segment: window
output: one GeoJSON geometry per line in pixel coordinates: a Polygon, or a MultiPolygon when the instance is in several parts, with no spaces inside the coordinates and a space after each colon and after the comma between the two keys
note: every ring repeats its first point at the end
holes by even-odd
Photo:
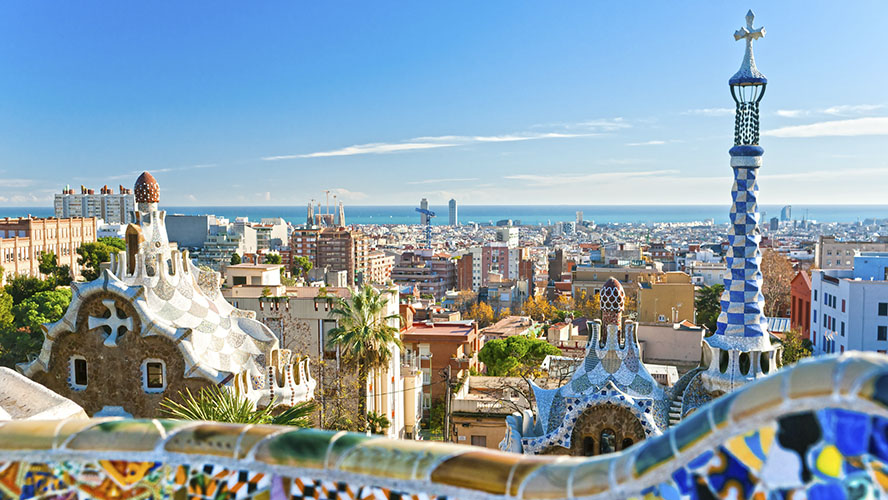
{"type": "Polygon", "coordinates": [[[818,323],[817,322],[817,312],[818,311],[814,310],[813,319],[814,324],[818,323]]]}
{"type": "Polygon", "coordinates": [[[847,300],[843,299],[841,305],[842,303],[841,310],[844,314],[846,307],[846,301],[847,300]]]}
{"type": "Polygon", "coordinates": [[[80,391],[86,389],[88,382],[88,378],[87,361],[81,356],[72,356],[70,363],[70,384],[74,390],[80,391]]]}
{"type": "Polygon", "coordinates": [[[844,321],[840,323],[841,332],[841,336],[845,337],[845,323],[844,321]]]}
{"type": "Polygon", "coordinates": [[[159,359],[148,359],[142,362],[142,384],[144,392],[153,393],[164,392],[166,385],[165,362],[159,359]]]}
{"type": "Polygon", "coordinates": [[[881,316],[888,316],[888,303],[879,303],[878,306],[878,315],[881,316]]]}
{"type": "Polygon", "coordinates": [[[818,291],[816,290],[814,290],[813,294],[813,300],[816,302],[818,299],[818,291]]]}
{"type": "Polygon", "coordinates": [[[471,445],[475,446],[486,447],[486,436],[472,435],[471,438],[471,445]]]}
{"type": "Polygon", "coordinates": [[[888,340],[888,326],[878,326],[877,340],[882,341],[888,340]]]}
{"type": "Polygon", "coordinates": [[[422,409],[427,410],[431,408],[431,395],[428,393],[423,393],[422,396],[422,409]]]}

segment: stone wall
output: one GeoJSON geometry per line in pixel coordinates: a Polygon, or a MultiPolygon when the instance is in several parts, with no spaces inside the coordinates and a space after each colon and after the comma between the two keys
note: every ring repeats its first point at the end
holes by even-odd
{"type": "Polygon", "coordinates": [[[187,389],[194,393],[211,383],[203,379],[185,377],[185,367],[184,360],[177,346],[167,339],[159,336],[142,337],[137,332],[141,331],[140,319],[131,305],[117,296],[103,291],[85,300],[78,312],[75,331],[61,334],[55,339],[48,370],[35,373],[33,379],[81,406],[91,416],[106,406],[120,406],[135,417],[160,417],[159,404],[166,396],[173,397],[187,389]],[[103,304],[102,300],[114,300],[117,311],[132,319],[133,328],[117,338],[117,347],[104,346],[106,335],[101,327],[92,330],[88,330],[88,318],[108,316],[108,308],[103,304]],[[166,366],[166,389],[161,393],[145,393],[142,382],[142,363],[149,358],[163,360],[166,366]],[[87,361],[88,383],[84,390],[75,390],[70,383],[70,359],[75,355],[84,357],[87,361]]]}

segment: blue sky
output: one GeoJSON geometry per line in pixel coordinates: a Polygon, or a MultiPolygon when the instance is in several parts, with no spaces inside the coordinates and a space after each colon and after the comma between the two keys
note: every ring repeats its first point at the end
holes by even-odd
{"type": "Polygon", "coordinates": [[[330,189],[349,204],[414,204],[423,196],[437,205],[454,196],[463,204],[591,204],[730,203],[731,174],[727,152],[732,142],[733,115],[727,80],[739,68],[744,46],[731,37],[751,7],[768,35],[756,43],[756,60],[770,82],[762,107],[764,162],[760,183],[762,203],[884,203],[888,181],[888,111],[885,25],[888,3],[875,0],[840,4],[814,1],[750,2],[285,2],[163,1],[141,2],[15,2],[5,6],[0,25],[0,205],[45,206],[63,186],[131,185],[140,170],[153,171],[161,185],[163,205],[300,205],[330,189]]]}

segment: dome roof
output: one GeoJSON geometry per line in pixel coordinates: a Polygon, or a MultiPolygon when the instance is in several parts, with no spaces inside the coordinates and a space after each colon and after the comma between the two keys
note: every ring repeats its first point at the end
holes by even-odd
{"type": "Polygon", "coordinates": [[[159,186],[155,178],[149,172],[143,172],[138,178],[134,186],[134,190],[135,198],[137,203],[155,203],[159,202],[159,186]]]}
{"type": "Polygon", "coordinates": [[[602,311],[623,311],[625,304],[625,292],[620,282],[616,278],[610,277],[600,290],[600,306],[602,311]]]}

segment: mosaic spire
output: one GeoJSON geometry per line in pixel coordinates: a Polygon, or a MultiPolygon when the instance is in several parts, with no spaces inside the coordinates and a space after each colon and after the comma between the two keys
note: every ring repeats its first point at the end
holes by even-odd
{"type": "Polygon", "coordinates": [[[762,293],[761,253],[760,248],[761,234],[758,226],[761,216],[758,210],[757,199],[758,190],[756,176],[762,161],[763,150],[759,145],[759,106],[768,81],[756,67],[752,49],[753,41],[764,36],[765,28],[753,28],[754,14],[750,10],[746,17],[747,25],[734,33],[735,40],[746,40],[746,50],[740,70],[728,81],[736,106],[735,133],[734,147],[729,150],[734,177],[730,218],[729,247],[725,258],[729,274],[725,281],[725,290],[721,298],[721,309],[715,334],[706,339],[711,346],[721,349],[746,352],[771,350],[766,318],[764,314],[764,297],[762,293]]]}

